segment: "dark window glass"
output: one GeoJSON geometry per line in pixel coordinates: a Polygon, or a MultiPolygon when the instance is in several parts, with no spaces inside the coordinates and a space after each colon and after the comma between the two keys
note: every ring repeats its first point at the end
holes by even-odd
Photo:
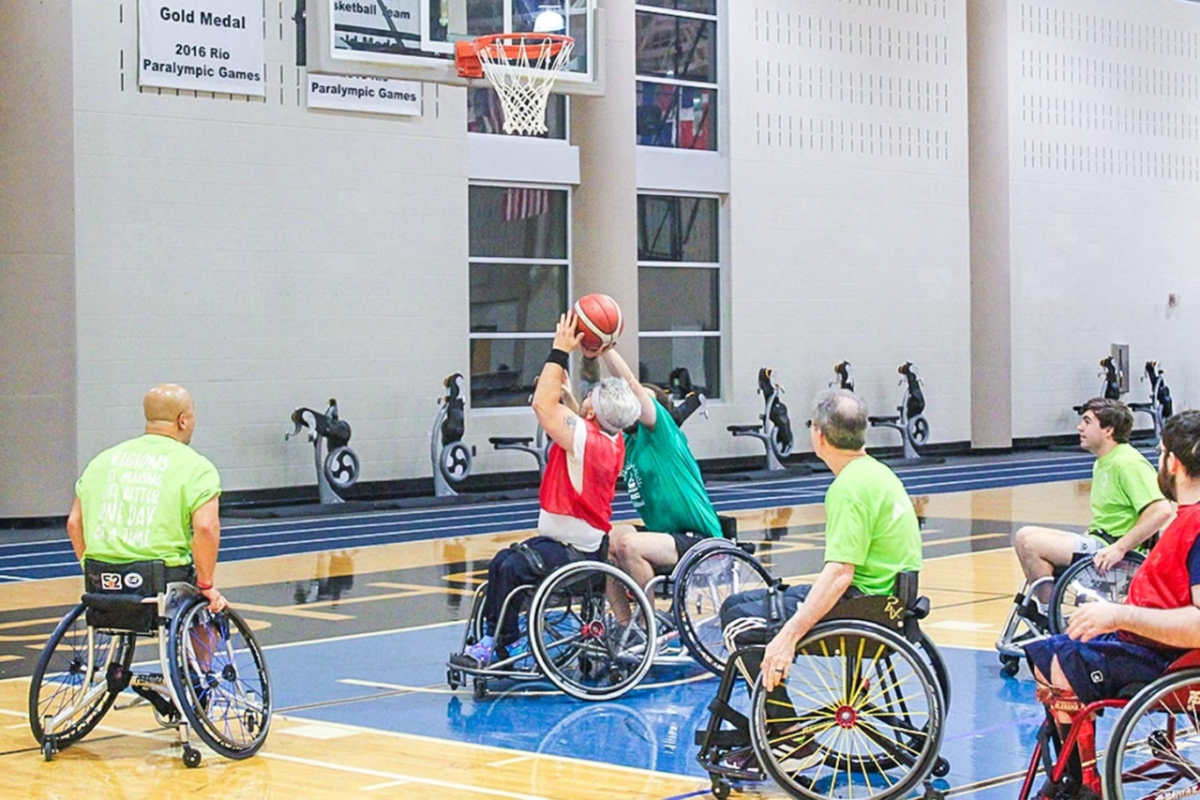
{"type": "MultiPolygon", "coordinates": [[[[467,90],[468,106],[468,131],[475,133],[503,134],[502,126],[504,117],[500,102],[495,90],[489,87],[474,87],[467,90]]],[[[551,93],[548,98],[546,120],[548,131],[536,138],[557,139],[566,139],[567,96],[551,93]]]]}
{"type": "Polygon", "coordinates": [[[516,406],[528,406],[534,385],[551,347],[552,338],[522,339],[476,339],[470,341],[471,387],[471,404],[473,408],[516,406]]]}
{"type": "Polygon", "coordinates": [[[637,84],[637,140],[640,145],[713,151],[717,149],[717,92],[712,89],[664,84],[639,80],[637,84]]]}
{"type": "Polygon", "coordinates": [[[639,271],[639,322],[641,330],[649,332],[688,331],[715,331],[719,329],[719,270],[712,268],[686,268],[642,267],[639,271]]]}
{"type": "Polygon", "coordinates": [[[693,390],[711,399],[719,398],[721,394],[720,377],[720,338],[715,336],[697,337],[655,337],[642,335],[639,339],[639,349],[640,361],[638,367],[639,376],[642,381],[666,388],[672,386],[672,375],[680,377],[685,375],[690,380],[693,390]]]}
{"type": "Polygon", "coordinates": [[[717,70],[715,48],[715,35],[716,25],[715,21],[639,12],[636,21],[636,71],[639,76],[669,78],[709,83],[717,83],[717,70]]]}
{"type": "Polygon", "coordinates": [[[716,16],[716,0],[636,0],[636,5],[649,6],[712,15],[716,16]]]}
{"type": "Polygon", "coordinates": [[[543,188],[472,186],[469,192],[469,255],[475,257],[546,258],[567,259],[567,191],[543,188]]]}
{"type": "Polygon", "coordinates": [[[714,198],[699,198],[638,195],[639,243],[638,261],[676,261],[716,263],[719,259],[718,244],[718,201],[714,198]]]}
{"type": "Polygon", "coordinates": [[[470,329],[472,333],[517,333],[553,331],[560,315],[567,308],[567,267],[563,265],[525,264],[486,264],[472,263],[470,267],[470,329]]]}

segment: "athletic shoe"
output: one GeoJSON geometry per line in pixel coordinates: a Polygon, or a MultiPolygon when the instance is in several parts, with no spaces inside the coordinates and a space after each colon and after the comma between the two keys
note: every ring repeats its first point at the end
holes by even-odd
{"type": "Polygon", "coordinates": [[[464,653],[451,655],[451,663],[457,666],[475,669],[479,669],[485,667],[491,663],[495,654],[495,646],[479,643],[466,646],[464,653]]]}

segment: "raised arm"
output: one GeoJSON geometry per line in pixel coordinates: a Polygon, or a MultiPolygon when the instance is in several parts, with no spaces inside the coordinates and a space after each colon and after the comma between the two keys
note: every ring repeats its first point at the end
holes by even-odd
{"type": "Polygon", "coordinates": [[[627,363],[614,347],[610,347],[600,355],[610,374],[625,379],[638,399],[641,407],[639,421],[650,430],[654,429],[657,414],[654,400],[651,394],[639,381],[627,363]]]}
{"type": "Polygon", "coordinates": [[[574,429],[579,420],[578,415],[561,402],[568,377],[567,367],[570,352],[579,346],[584,334],[576,332],[575,316],[572,311],[561,316],[557,325],[551,353],[544,365],[536,384],[532,405],[539,424],[550,438],[569,453],[573,451],[574,429]]]}

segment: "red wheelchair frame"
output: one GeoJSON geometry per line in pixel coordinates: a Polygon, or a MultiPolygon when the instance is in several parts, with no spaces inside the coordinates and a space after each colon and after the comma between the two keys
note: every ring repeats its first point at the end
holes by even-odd
{"type": "MultiPolygon", "coordinates": [[[[1094,793],[1098,797],[1102,795],[1101,777],[1098,770],[1095,737],[1095,719],[1105,708],[1123,708],[1144,692],[1148,692],[1178,673],[1189,670],[1197,672],[1196,679],[1200,685],[1200,649],[1191,651],[1172,663],[1161,677],[1148,684],[1135,684],[1123,690],[1120,698],[1106,699],[1084,705],[1076,697],[1051,699],[1046,708],[1046,719],[1039,730],[1037,742],[1019,794],[1019,800],[1029,800],[1039,769],[1044,766],[1049,780],[1047,788],[1054,794],[1040,793],[1039,797],[1070,796],[1064,793],[1081,787],[1094,793]],[[1071,724],[1065,738],[1060,743],[1055,712],[1073,713],[1071,724]],[[1052,743],[1057,750],[1057,758],[1050,755],[1052,743]],[[1074,764],[1077,774],[1069,772],[1074,764]]],[[[1154,761],[1130,772],[1144,774],[1162,761],[1154,761]]],[[[1177,705],[1186,709],[1188,704],[1185,700],[1177,705]]],[[[1170,728],[1170,735],[1174,735],[1174,724],[1170,728]]]]}

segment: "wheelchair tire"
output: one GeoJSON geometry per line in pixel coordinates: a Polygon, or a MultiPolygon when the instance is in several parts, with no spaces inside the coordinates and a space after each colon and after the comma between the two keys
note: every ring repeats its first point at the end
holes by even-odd
{"type": "Polygon", "coordinates": [[[651,667],[656,650],[656,623],[652,605],[635,581],[622,571],[606,563],[588,560],[571,563],[551,573],[536,589],[530,607],[531,632],[530,645],[539,668],[550,682],[570,696],[587,701],[604,701],[619,698],[639,683],[651,667]],[[630,598],[632,617],[629,625],[623,628],[617,624],[606,590],[609,579],[621,584],[630,598]]]}
{"type": "Polygon", "coordinates": [[[724,601],[734,593],[769,587],[771,579],[765,568],[752,556],[733,544],[723,540],[716,540],[711,544],[704,542],[694,547],[686,553],[674,572],[679,576],[674,580],[673,611],[682,642],[688,651],[704,668],[718,676],[722,674],[729,654],[724,641],[719,612],[724,601]]]}
{"type": "Polygon", "coordinates": [[[1200,741],[1196,735],[1198,710],[1196,698],[1200,696],[1200,669],[1187,669],[1165,675],[1146,686],[1125,706],[1115,724],[1103,762],[1103,779],[1104,797],[1108,800],[1123,800],[1127,797],[1181,797],[1200,792],[1200,741]]]}
{"type": "Polygon", "coordinates": [[[232,608],[216,614],[209,613],[205,597],[196,596],[182,603],[172,620],[168,645],[170,678],[184,715],[200,739],[218,754],[233,759],[245,759],[259,750],[268,734],[272,712],[272,698],[266,662],[261,649],[244,619],[232,608]]]}
{"type": "Polygon", "coordinates": [[[943,715],[948,715],[951,704],[951,683],[945,663],[939,650],[925,632],[921,632],[916,644],[932,671],[941,694],[943,715]]]}
{"type": "Polygon", "coordinates": [[[839,620],[818,624],[799,642],[795,659],[784,684],[788,694],[766,693],[760,680],[755,683],[751,704],[751,742],[756,755],[768,774],[792,797],[815,799],[850,797],[880,800],[905,797],[935,769],[943,733],[944,707],[932,668],[914,646],[898,634],[870,622],[839,620]],[[813,708],[795,709],[790,703],[792,697],[803,698],[813,708]]]}
{"type": "Polygon", "coordinates": [[[126,681],[136,645],[136,636],[132,633],[95,633],[95,654],[92,669],[88,664],[88,629],[85,606],[78,604],[58,623],[38,661],[31,679],[29,698],[29,717],[32,734],[46,752],[53,753],[83,738],[94,728],[112,705],[120,689],[113,691],[108,679],[110,671],[122,671],[126,681]],[[80,704],[62,729],[55,730],[48,739],[43,728],[43,717],[57,714],[73,704],[80,704]]]}
{"type": "Polygon", "coordinates": [[[1128,587],[1134,573],[1145,559],[1141,553],[1131,552],[1103,575],[1097,570],[1091,557],[1084,557],[1071,564],[1055,582],[1049,608],[1049,627],[1052,634],[1065,633],[1070,615],[1081,603],[1086,602],[1085,591],[1098,593],[1103,599],[1112,602],[1122,602],[1128,593],[1128,587]]]}

